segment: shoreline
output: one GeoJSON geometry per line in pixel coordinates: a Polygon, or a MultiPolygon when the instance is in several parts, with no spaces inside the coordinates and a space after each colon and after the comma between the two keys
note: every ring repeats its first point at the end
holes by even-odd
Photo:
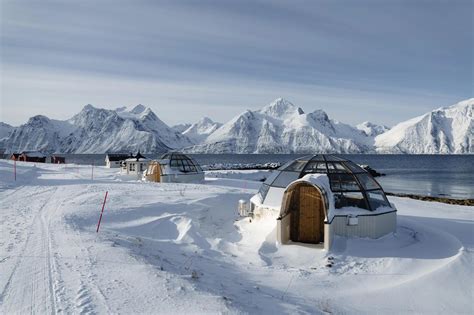
{"type": "Polygon", "coordinates": [[[428,196],[418,195],[414,194],[398,193],[385,192],[386,196],[391,196],[407,198],[424,201],[437,202],[448,204],[457,205],[470,206],[474,206],[474,199],[457,199],[444,197],[428,196]]]}

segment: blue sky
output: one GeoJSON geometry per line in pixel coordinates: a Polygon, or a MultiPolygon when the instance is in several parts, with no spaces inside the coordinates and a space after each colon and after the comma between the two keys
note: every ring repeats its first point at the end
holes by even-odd
{"type": "Polygon", "coordinates": [[[150,106],[166,123],[193,122],[205,115],[219,121],[226,121],[246,109],[258,109],[280,96],[286,98],[308,112],[322,107],[333,119],[353,124],[366,120],[391,125],[441,106],[445,106],[473,96],[473,1],[386,0],[304,1],[0,1],[1,5],[1,97],[0,120],[15,125],[23,123],[33,114],[44,114],[51,118],[64,119],[70,117],[88,103],[105,108],[113,108],[141,103],[150,106]]]}

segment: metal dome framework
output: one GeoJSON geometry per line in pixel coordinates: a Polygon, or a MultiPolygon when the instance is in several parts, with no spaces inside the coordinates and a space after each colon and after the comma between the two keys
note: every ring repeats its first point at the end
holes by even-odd
{"type": "Polygon", "coordinates": [[[373,211],[382,206],[391,207],[383,190],[379,183],[364,169],[350,160],[345,159],[332,155],[316,155],[302,157],[291,161],[282,166],[276,171],[272,173],[260,187],[259,194],[264,205],[270,187],[285,188],[292,182],[308,174],[327,174],[335,200],[335,208],[351,207],[355,207],[373,211]]]}
{"type": "Polygon", "coordinates": [[[173,169],[179,171],[183,173],[202,173],[203,171],[199,164],[192,159],[188,156],[182,153],[178,152],[171,152],[165,154],[161,156],[160,160],[169,160],[169,166],[173,169]]]}

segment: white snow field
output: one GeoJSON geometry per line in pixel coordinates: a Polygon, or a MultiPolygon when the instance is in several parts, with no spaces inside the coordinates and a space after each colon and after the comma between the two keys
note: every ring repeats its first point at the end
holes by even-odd
{"type": "Polygon", "coordinates": [[[402,198],[389,198],[399,209],[397,233],[378,240],[337,238],[331,252],[300,244],[280,246],[275,243],[275,220],[251,221],[237,217],[238,199],[247,199],[257,191],[260,182],[245,179],[245,173],[255,177],[255,172],[244,172],[224,178],[209,178],[202,184],[165,184],[126,180],[113,169],[95,167],[93,181],[90,166],[17,163],[17,181],[13,181],[12,162],[0,160],[0,314],[25,313],[120,313],[124,314],[151,313],[254,313],[367,314],[415,313],[474,314],[473,289],[474,208],[416,201],[402,198]],[[96,234],[96,226],[106,190],[109,194],[105,208],[100,231],[96,234]]]}

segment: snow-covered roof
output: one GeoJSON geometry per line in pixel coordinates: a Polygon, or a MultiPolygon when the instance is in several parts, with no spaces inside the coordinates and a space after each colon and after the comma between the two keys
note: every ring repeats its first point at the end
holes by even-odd
{"type": "Polygon", "coordinates": [[[131,161],[140,162],[150,161],[149,159],[144,156],[139,152],[134,156],[132,155],[128,158],[124,160],[127,162],[133,162],[131,161]]]}
{"type": "Polygon", "coordinates": [[[129,162],[143,162],[150,161],[150,159],[146,158],[129,158],[124,161],[129,162]]]}
{"type": "Polygon", "coordinates": [[[47,157],[44,154],[38,151],[24,151],[20,154],[23,154],[29,157],[36,157],[40,158],[47,157]]]}

